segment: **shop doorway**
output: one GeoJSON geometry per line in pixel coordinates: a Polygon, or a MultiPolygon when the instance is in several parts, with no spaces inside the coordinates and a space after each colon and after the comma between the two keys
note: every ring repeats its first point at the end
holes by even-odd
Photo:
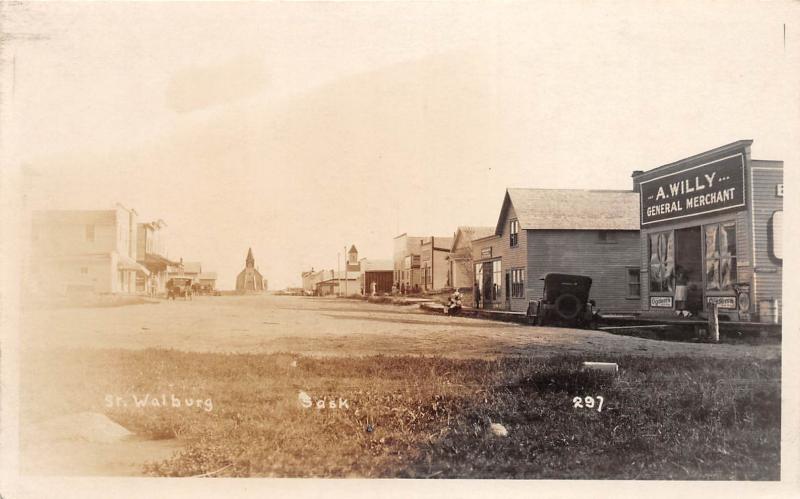
{"type": "MultiPolygon", "coordinates": [[[[676,286],[686,285],[686,296],[683,305],[685,309],[695,314],[703,309],[703,255],[701,227],[698,226],[675,230],[675,266],[676,286]]],[[[676,296],[676,306],[678,306],[678,296],[676,296]]]]}
{"type": "Polygon", "coordinates": [[[483,285],[483,300],[484,308],[493,308],[493,290],[494,286],[492,268],[492,262],[484,262],[482,271],[483,285]]]}

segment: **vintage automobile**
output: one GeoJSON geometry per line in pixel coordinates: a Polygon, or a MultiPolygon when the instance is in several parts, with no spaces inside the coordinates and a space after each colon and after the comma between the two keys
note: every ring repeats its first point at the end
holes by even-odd
{"type": "Polygon", "coordinates": [[[168,299],[174,299],[178,297],[186,298],[186,291],[188,287],[192,285],[192,278],[171,278],[166,282],[167,296],[168,299]]]}
{"type": "Polygon", "coordinates": [[[537,325],[545,325],[549,324],[595,328],[597,315],[595,309],[595,302],[589,299],[592,279],[587,276],[563,274],[559,273],[549,273],[540,278],[544,281],[543,298],[540,300],[530,300],[527,312],[529,321],[537,325]]]}

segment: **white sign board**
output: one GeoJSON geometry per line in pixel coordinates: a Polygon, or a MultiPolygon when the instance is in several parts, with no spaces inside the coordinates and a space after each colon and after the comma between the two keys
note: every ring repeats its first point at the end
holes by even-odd
{"type": "Polygon", "coordinates": [[[723,297],[718,296],[714,297],[707,297],[707,301],[709,304],[713,303],[717,303],[719,309],[723,309],[730,310],[736,309],[736,298],[732,296],[727,296],[723,297]]]}
{"type": "Polygon", "coordinates": [[[783,233],[783,225],[782,221],[783,215],[783,211],[777,211],[773,213],[771,222],[772,224],[772,251],[775,258],[782,260],[783,250],[782,251],[783,233]]]}
{"type": "Polygon", "coordinates": [[[673,297],[669,296],[650,296],[650,306],[654,308],[672,308],[673,304],[673,297]]]}

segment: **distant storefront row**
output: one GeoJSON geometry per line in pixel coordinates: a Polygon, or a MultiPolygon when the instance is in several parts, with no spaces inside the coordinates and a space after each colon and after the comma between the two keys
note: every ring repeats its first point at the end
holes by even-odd
{"type": "Polygon", "coordinates": [[[210,291],[215,288],[216,274],[212,272],[200,274],[200,262],[174,261],[167,256],[165,233],[168,225],[162,220],[139,222],[137,211],[118,204],[110,210],[57,210],[37,211],[32,214],[30,255],[25,283],[26,290],[36,296],[62,296],[87,293],[98,294],[136,294],[161,297],[166,294],[170,278],[180,275],[192,276],[197,287],[210,291]]]}

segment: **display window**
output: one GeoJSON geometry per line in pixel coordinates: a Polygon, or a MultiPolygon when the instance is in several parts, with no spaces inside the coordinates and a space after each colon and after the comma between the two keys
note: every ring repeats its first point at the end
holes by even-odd
{"type": "Polygon", "coordinates": [[[674,241],[674,235],[672,231],[651,233],[649,237],[650,249],[650,292],[672,292],[674,285],[674,264],[675,260],[674,241]]]}
{"type": "Polygon", "coordinates": [[[705,260],[706,272],[706,291],[731,291],[737,279],[736,246],[736,227],[735,222],[726,222],[717,224],[705,225],[704,230],[705,260]]]}
{"type": "Polygon", "coordinates": [[[502,277],[501,260],[496,260],[492,262],[492,292],[491,301],[498,301],[501,297],[501,287],[502,277]]]}

